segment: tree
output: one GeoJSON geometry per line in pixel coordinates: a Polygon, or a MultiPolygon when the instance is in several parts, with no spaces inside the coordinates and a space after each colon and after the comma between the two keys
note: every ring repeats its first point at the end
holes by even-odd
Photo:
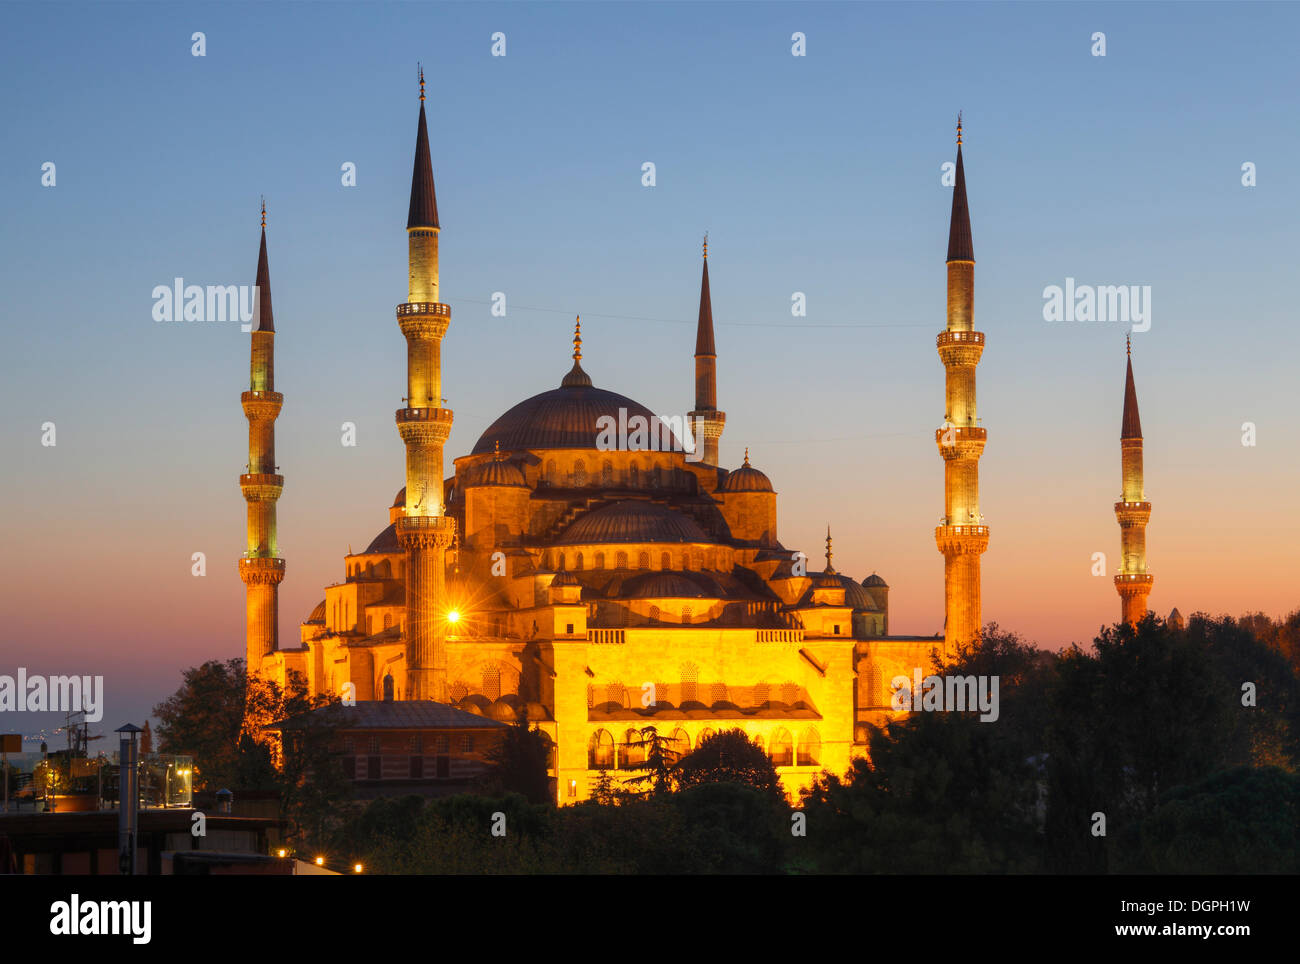
{"type": "Polygon", "coordinates": [[[480,782],[483,789],[493,795],[516,793],[535,804],[554,803],[549,774],[550,742],[540,730],[530,727],[526,713],[521,713],[515,722],[503,733],[501,741],[488,753],[490,768],[480,782]]]}
{"type": "Polygon", "coordinates": [[[673,769],[680,755],[671,739],[660,735],[654,727],[646,727],[640,731],[640,740],[630,740],[627,746],[645,748],[645,762],[628,764],[625,769],[640,771],[640,775],[629,778],[623,782],[630,789],[635,786],[636,791],[654,796],[663,796],[673,791],[673,769]]]}
{"type": "Polygon", "coordinates": [[[754,742],[740,729],[731,729],[712,734],[704,738],[695,749],[681,758],[672,769],[673,782],[680,789],[714,783],[731,783],[747,786],[771,797],[774,801],[785,805],[785,794],[771,760],[760,746],[754,742]]]}

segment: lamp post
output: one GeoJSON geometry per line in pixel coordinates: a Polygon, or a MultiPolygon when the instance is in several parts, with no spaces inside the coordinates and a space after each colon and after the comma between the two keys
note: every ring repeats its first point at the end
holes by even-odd
{"type": "Polygon", "coordinates": [[[134,875],[136,871],[138,824],[138,781],[137,738],[140,728],[128,723],[116,731],[121,737],[119,759],[119,868],[122,875],[134,875]]]}

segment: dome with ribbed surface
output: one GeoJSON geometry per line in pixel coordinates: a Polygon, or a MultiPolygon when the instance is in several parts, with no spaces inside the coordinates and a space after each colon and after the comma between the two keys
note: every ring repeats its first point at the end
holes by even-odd
{"type": "Polygon", "coordinates": [[[880,612],[879,608],[865,588],[850,577],[841,575],[839,579],[845,590],[845,604],[852,607],[855,612],[880,612]]]}
{"type": "Polygon", "coordinates": [[[718,541],[705,533],[694,520],[663,505],[643,501],[627,500],[606,505],[588,512],[578,518],[565,529],[556,541],[556,545],[579,545],[609,543],[712,543],[718,541]]]}
{"type": "Polygon", "coordinates": [[[877,574],[873,573],[861,582],[864,587],[878,587],[889,588],[885,580],[877,574]]]}
{"type": "Polygon", "coordinates": [[[376,536],[362,554],[387,553],[395,553],[403,551],[396,534],[396,524],[392,523],[376,536]]]}
{"type": "Polygon", "coordinates": [[[488,486],[492,485],[509,486],[526,486],[526,481],[522,470],[514,463],[497,459],[486,463],[477,468],[466,485],[471,486],[488,486]]]}
{"type": "Polygon", "coordinates": [[[317,622],[324,623],[326,612],[326,605],[325,600],[321,600],[312,611],[306,621],[307,623],[317,622]]]}
{"type": "Polygon", "coordinates": [[[392,506],[395,507],[405,507],[406,501],[406,489],[404,485],[395,496],[392,506]]]}
{"type": "Polygon", "coordinates": [[[748,456],[748,450],[746,450],[745,460],[741,467],[728,475],[723,484],[723,492],[774,492],[772,484],[766,474],[754,468],[750,464],[748,456]]]}
{"type": "MultiPolygon", "coordinates": [[[[625,599],[664,598],[709,598],[709,594],[698,583],[681,573],[670,571],[653,571],[628,580],[619,588],[618,596],[625,599]]],[[[718,595],[711,598],[722,598],[718,595]]]]}
{"type": "MultiPolygon", "coordinates": [[[[584,384],[578,379],[566,377],[564,386],[534,396],[512,407],[488,427],[472,450],[473,455],[491,453],[499,440],[501,451],[510,452],[544,449],[595,449],[603,427],[597,424],[603,416],[613,417],[617,426],[621,408],[626,410],[627,423],[638,415],[646,419],[647,427],[658,417],[647,408],[623,395],[584,384]]],[[[661,424],[659,450],[680,450],[680,445],[671,431],[661,424]]],[[[629,426],[629,435],[637,426],[629,426]]]]}

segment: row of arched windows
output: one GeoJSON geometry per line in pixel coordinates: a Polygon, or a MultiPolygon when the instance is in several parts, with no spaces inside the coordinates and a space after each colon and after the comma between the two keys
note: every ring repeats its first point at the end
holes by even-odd
{"type": "MultiPolygon", "coordinates": [[[[658,733],[653,726],[638,730],[630,727],[624,732],[622,741],[616,745],[614,737],[609,731],[601,728],[591,735],[588,748],[588,768],[597,770],[636,766],[645,763],[650,741],[658,733]]],[[[766,746],[766,751],[774,766],[778,767],[819,765],[821,754],[821,741],[817,728],[809,727],[800,732],[797,745],[787,728],[781,727],[772,732],[766,744],[762,735],[752,738],[761,747],[766,746]]],[[[685,730],[679,727],[670,734],[669,742],[678,757],[692,751],[691,740],[685,730]]],[[[710,728],[704,728],[699,735],[696,747],[715,732],[710,728]]]]}
{"type": "Polygon", "coordinates": [[[658,463],[649,466],[643,471],[636,461],[631,462],[625,473],[616,473],[612,463],[607,460],[600,465],[598,479],[594,465],[590,474],[585,459],[574,460],[572,471],[567,480],[562,475],[555,459],[549,459],[546,464],[542,481],[551,486],[559,486],[569,482],[577,488],[597,483],[604,487],[612,487],[619,481],[631,488],[649,487],[658,488],[669,486],[675,489],[686,488],[688,475],[679,467],[666,467],[658,463]]]}

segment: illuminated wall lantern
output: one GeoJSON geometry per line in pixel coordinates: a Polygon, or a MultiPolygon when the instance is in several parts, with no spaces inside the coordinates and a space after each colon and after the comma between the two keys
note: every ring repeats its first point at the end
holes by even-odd
{"type": "Polygon", "coordinates": [[[571,799],[577,796],[577,782],[575,778],[568,781],[568,795],[571,799]]]}

